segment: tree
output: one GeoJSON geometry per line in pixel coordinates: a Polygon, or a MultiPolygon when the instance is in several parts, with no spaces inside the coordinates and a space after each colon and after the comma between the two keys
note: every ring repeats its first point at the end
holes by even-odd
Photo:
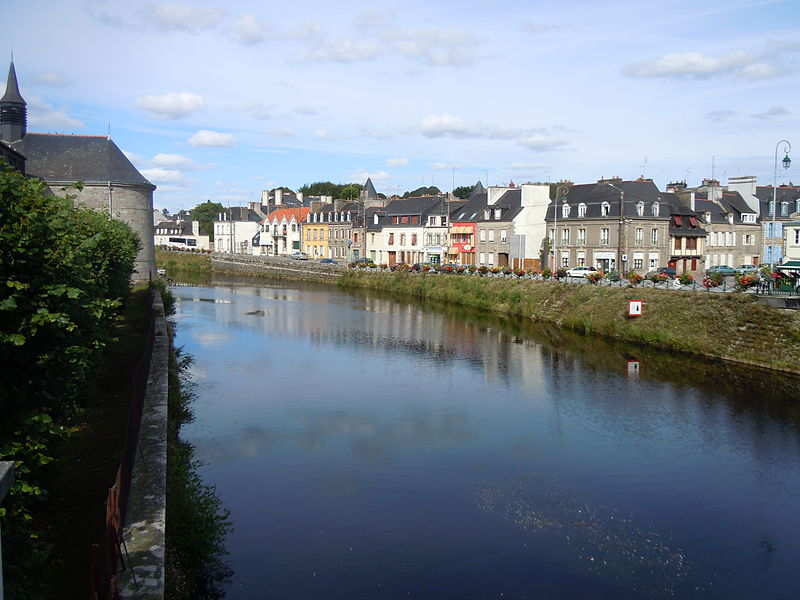
{"type": "Polygon", "coordinates": [[[412,191],[407,191],[403,194],[403,198],[415,197],[422,196],[429,196],[434,195],[441,194],[441,191],[438,187],[434,186],[427,187],[423,186],[412,191]]]}
{"type": "Polygon", "coordinates": [[[306,196],[319,196],[324,195],[331,196],[335,198],[339,197],[339,193],[343,186],[340,184],[335,184],[329,181],[319,182],[303,185],[298,191],[302,192],[306,196]]]}
{"type": "Polygon", "coordinates": [[[339,193],[339,198],[347,200],[357,200],[359,197],[363,186],[359,184],[349,184],[342,187],[339,193]]]}
{"type": "Polygon", "coordinates": [[[219,214],[225,210],[222,204],[218,202],[212,202],[209,200],[200,204],[191,211],[192,219],[199,222],[200,232],[210,236],[210,240],[213,241],[213,221],[217,220],[219,214]]]}
{"type": "Polygon", "coordinates": [[[453,191],[453,195],[459,198],[464,199],[468,199],[473,186],[458,186],[453,191]]]}

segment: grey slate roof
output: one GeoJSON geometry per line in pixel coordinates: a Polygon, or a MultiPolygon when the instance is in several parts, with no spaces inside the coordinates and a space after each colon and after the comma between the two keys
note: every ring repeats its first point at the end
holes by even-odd
{"type": "Polygon", "coordinates": [[[228,221],[242,221],[261,222],[261,217],[256,212],[247,207],[236,206],[225,209],[224,213],[228,221]]]}
{"type": "Polygon", "coordinates": [[[397,216],[408,215],[421,215],[442,201],[441,196],[422,196],[418,197],[412,197],[404,199],[396,199],[389,202],[385,207],[386,215],[390,216],[399,215],[397,216]]]}
{"type": "Polygon", "coordinates": [[[369,198],[377,198],[377,193],[371,180],[371,178],[368,178],[365,183],[363,187],[362,192],[369,198]]]}
{"type": "Polygon", "coordinates": [[[485,190],[472,196],[471,196],[467,203],[459,209],[451,211],[450,218],[452,222],[473,222],[482,217],[483,211],[487,205],[488,199],[488,195],[485,190]]]}
{"type": "Polygon", "coordinates": [[[521,188],[514,188],[506,191],[497,199],[493,205],[484,207],[491,209],[490,218],[485,218],[485,209],[479,215],[478,221],[485,222],[495,222],[510,221],[522,211],[521,202],[521,188]],[[495,218],[494,211],[498,208],[502,210],[500,218],[495,218]]]}
{"type": "MultiPolygon", "coordinates": [[[[605,182],[574,185],[569,188],[566,202],[571,207],[570,214],[566,219],[576,219],[619,218],[620,192],[605,182]],[[584,217],[578,217],[577,206],[582,203],[586,205],[586,213],[584,217]],[[602,205],[605,201],[610,205],[610,213],[606,216],[602,216],[602,205]]],[[[644,216],[653,219],[669,219],[670,210],[667,205],[677,204],[677,199],[673,194],[660,192],[653,182],[649,180],[637,180],[635,181],[617,181],[612,184],[624,191],[624,216],[634,218],[639,217],[635,207],[640,201],[644,203],[644,216]],[[652,206],[655,202],[659,203],[659,217],[652,216],[652,206]]],[[[547,221],[552,221],[554,217],[555,203],[551,203],[547,212],[547,221]]],[[[559,201],[558,221],[563,219],[560,209],[562,202],[559,201]]]]}
{"type": "Polygon", "coordinates": [[[13,61],[13,59],[10,64],[5,94],[0,100],[0,102],[9,102],[13,103],[26,104],[19,90],[17,78],[13,61]]]}
{"type": "Polygon", "coordinates": [[[11,144],[14,149],[24,155],[27,159],[26,168],[28,175],[35,176],[51,182],[106,182],[149,186],[155,188],[133,165],[112,140],[102,136],[93,136],[27,133],[22,139],[11,144]]]}
{"type": "Polygon", "coordinates": [[[471,199],[476,196],[480,194],[486,193],[486,190],[479,179],[471,190],[468,198],[471,199]]]}

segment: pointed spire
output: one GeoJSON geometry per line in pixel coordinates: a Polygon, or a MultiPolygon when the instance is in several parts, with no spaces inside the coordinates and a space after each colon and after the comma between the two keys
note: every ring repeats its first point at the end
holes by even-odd
{"type": "Polygon", "coordinates": [[[13,56],[10,65],[5,94],[0,100],[0,139],[9,143],[15,142],[22,139],[26,135],[27,113],[26,103],[20,94],[14,65],[13,56]]]}
{"type": "Polygon", "coordinates": [[[12,58],[9,69],[9,70],[5,94],[0,100],[0,102],[10,102],[26,104],[20,93],[14,63],[12,58]]]}
{"type": "Polygon", "coordinates": [[[377,197],[377,193],[371,180],[372,179],[368,177],[363,187],[362,193],[364,193],[367,198],[373,198],[377,197]]]}
{"type": "Polygon", "coordinates": [[[469,198],[471,199],[480,194],[486,191],[480,180],[478,180],[471,190],[469,194],[469,198]]]}

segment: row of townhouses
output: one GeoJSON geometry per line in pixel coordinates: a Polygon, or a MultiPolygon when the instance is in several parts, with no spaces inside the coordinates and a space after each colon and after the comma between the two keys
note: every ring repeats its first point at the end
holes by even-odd
{"type": "MultiPolygon", "coordinates": [[[[682,183],[670,184],[664,193],[648,178],[626,181],[619,178],[602,179],[591,184],[530,184],[483,187],[479,181],[465,201],[449,194],[407,198],[380,198],[369,179],[359,199],[351,201],[323,197],[308,198],[278,191],[258,203],[227,209],[214,224],[214,251],[279,256],[303,251],[312,259],[330,258],[346,263],[365,256],[377,264],[420,263],[536,268],[590,265],[606,270],[646,272],[660,266],[670,266],[680,273],[699,273],[714,265],[727,264],[733,266],[779,262],[786,257],[800,257],[800,188],[793,186],[757,186],[756,177],[731,178],[727,186],[709,178],[693,189],[682,183]]],[[[176,224],[155,226],[168,238],[185,238],[176,224]]]]}

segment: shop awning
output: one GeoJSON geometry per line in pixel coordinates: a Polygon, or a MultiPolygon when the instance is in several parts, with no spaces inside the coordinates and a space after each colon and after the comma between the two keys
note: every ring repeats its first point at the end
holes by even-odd
{"type": "Polygon", "coordinates": [[[450,232],[453,233],[459,234],[466,233],[473,233],[473,228],[468,226],[453,226],[455,227],[451,227],[450,232]]]}
{"type": "Polygon", "coordinates": [[[790,260],[782,264],[774,266],[772,270],[779,271],[800,271],[800,260],[790,260]]]}

